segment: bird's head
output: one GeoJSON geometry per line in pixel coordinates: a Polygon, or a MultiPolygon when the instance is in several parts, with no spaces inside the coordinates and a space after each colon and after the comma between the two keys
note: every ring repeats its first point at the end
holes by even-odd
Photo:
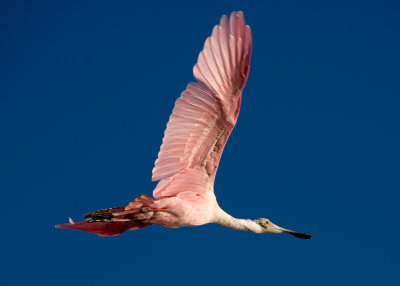
{"type": "Polygon", "coordinates": [[[255,220],[254,221],[262,227],[263,233],[280,233],[285,232],[283,233],[288,233],[296,237],[306,239],[311,239],[312,236],[310,234],[294,231],[280,227],[273,223],[269,220],[265,218],[259,218],[255,220]]]}

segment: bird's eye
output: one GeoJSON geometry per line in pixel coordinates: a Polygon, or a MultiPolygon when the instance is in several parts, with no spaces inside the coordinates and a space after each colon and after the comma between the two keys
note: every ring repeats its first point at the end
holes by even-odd
{"type": "Polygon", "coordinates": [[[265,224],[269,224],[269,221],[265,221],[265,224]]]}

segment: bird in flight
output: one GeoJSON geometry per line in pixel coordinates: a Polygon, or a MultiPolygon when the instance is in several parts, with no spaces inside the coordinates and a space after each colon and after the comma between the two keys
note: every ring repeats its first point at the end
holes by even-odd
{"type": "Polygon", "coordinates": [[[220,23],[213,28],[212,35],[206,39],[204,46],[193,69],[196,82],[190,82],[177,100],[166,129],[158,157],[152,172],[152,181],[159,181],[153,192],[154,199],[146,195],[142,195],[126,206],[93,211],[85,215],[85,220],[76,223],[70,218],[68,224],[56,225],[57,228],[81,230],[103,236],[118,235],[128,230],[135,230],[154,224],[169,228],[188,226],[197,226],[209,223],[215,223],[228,228],[259,233],[288,233],[299,238],[310,239],[312,235],[283,228],[265,218],[251,219],[239,219],[233,217],[219,207],[214,192],[214,182],[219,162],[225,145],[238,119],[242,97],[242,92],[248,77],[252,47],[252,37],[250,27],[245,24],[244,14],[240,11],[231,13],[230,18],[222,16],[220,23]]]}

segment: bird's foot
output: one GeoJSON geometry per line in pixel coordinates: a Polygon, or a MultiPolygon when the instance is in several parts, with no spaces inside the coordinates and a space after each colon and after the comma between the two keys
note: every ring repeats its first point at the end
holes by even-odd
{"type": "Polygon", "coordinates": [[[113,221],[114,213],[116,213],[124,210],[124,207],[115,207],[117,208],[113,208],[103,209],[97,210],[89,213],[84,216],[86,218],[88,218],[87,222],[89,223],[98,222],[111,222],[113,221]]]}

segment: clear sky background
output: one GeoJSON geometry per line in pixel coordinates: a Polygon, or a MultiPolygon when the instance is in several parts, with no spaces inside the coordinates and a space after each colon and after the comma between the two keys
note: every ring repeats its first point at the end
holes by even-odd
{"type": "Polygon", "coordinates": [[[0,285],[216,285],[394,285],[399,282],[400,203],[400,112],[400,36],[400,5],[398,1],[214,1],[0,1],[0,158],[1,234],[0,285]],[[171,230],[153,226],[106,239],[83,232],[55,229],[53,225],[66,222],[69,215],[78,220],[88,211],[126,204],[143,193],[151,196],[155,183],[151,183],[151,173],[174,102],[189,81],[193,81],[192,70],[204,42],[221,15],[242,9],[253,32],[254,46],[249,79],[243,94],[242,110],[236,127],[222,157],[215,188],[220,205],[234,216],[245,218],[267,217],[281,226],[314,234],[312,241],[300,240],[288,235],[259,235],[227,229],[214,225],[171,230]]]}

